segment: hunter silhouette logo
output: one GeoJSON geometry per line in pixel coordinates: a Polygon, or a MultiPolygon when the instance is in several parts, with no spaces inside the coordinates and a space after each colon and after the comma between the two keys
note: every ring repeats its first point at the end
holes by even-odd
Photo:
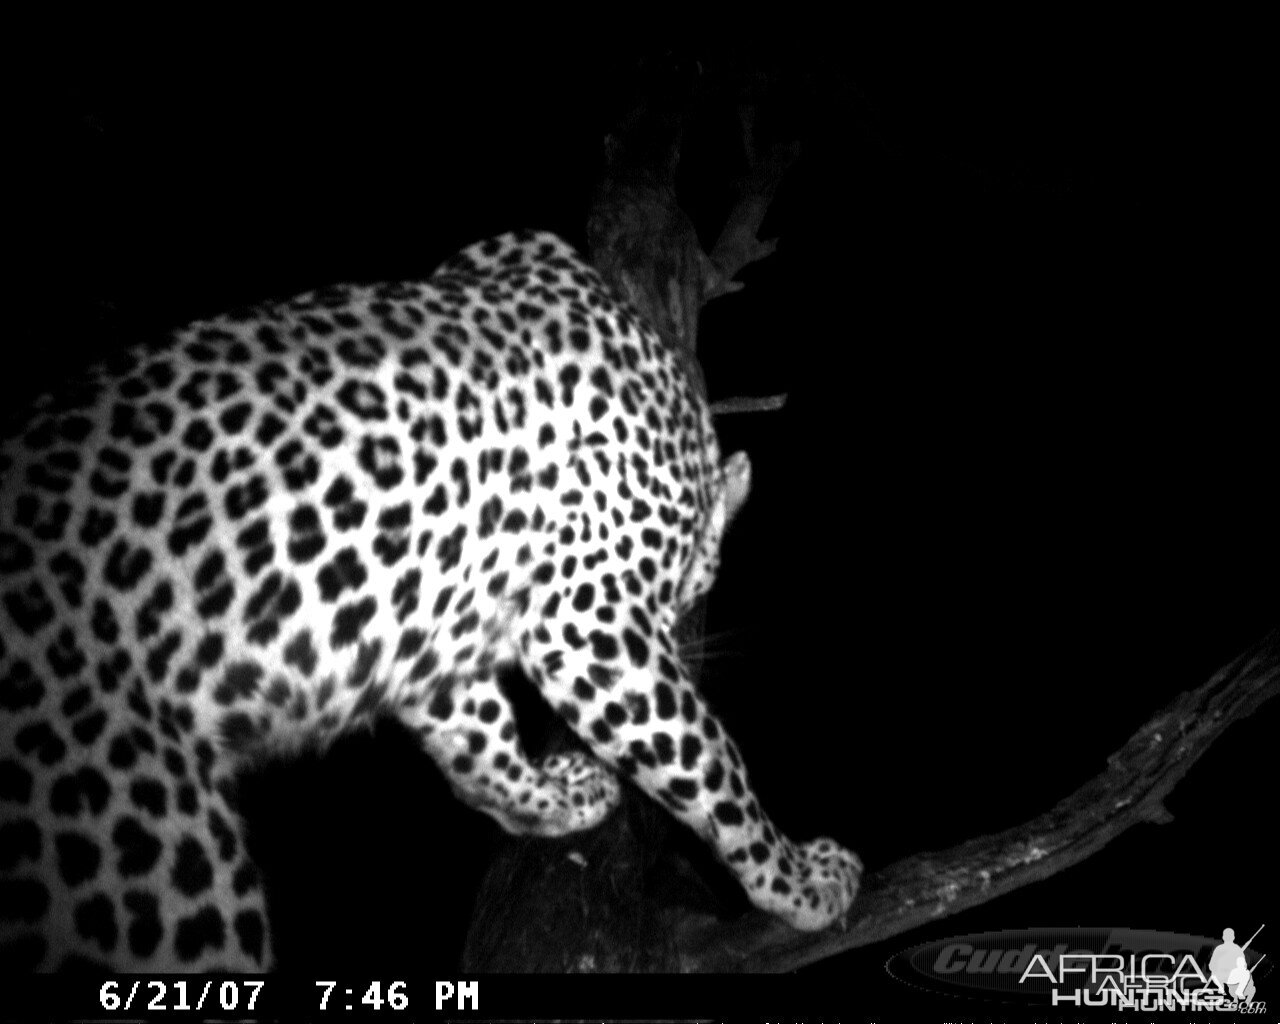
{"type": "MultiPolygon", "coordinates": [[[[1247,1004],[1251,1003],[1256,990],[1244,952],[1262,930],[1264,923],[1242,947],[1235,944],[1234,930],[1226,927],[1222,934],[1223,942],[1215,948],[1209,962],[1209,971],[1212,983],[1221,992],[1228,993],[1247,1004]]],[[[1254,970],[1265,959],[1266,953],[1254,965],[1254,970]]]]}

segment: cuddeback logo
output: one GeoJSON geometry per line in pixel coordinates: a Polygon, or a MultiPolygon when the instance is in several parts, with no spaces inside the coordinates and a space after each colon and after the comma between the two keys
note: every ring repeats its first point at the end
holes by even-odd
{"type": "Polygon", "coordinates": [[[1226,928],[1219,939],[1187,934],[1127,929],[1051,929],[984,933],[936,940],[896,954],[886,965],[890,975],[907,984],[958,997],[1059,1006],[1102,1007],[1150,1011],[1227,1010],[1250,1014],[1266,1013],[1266,1002],[1258,997],[1259,980],[1270,974],[1272,966],[1254,941],[1263,930],[1260,926],[1243,945],[1236,945],[1234,929],[1226,928]]]}

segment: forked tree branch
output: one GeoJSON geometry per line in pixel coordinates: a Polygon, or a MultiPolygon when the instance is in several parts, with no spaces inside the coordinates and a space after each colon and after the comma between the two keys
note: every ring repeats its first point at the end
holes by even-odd
{"type": "Polygon", "coordinates": [[[778,239],[760,240],[759,234],[770,205],[785,175],[799,155],[799,144],[793,143],[775,145],[763,154],[757,150],[756,107],[748,105],[739,106],[738,116],[747,171],[736,184],[734,202],[719,236],[709,255],[719,275],[707,288],[704,301],[740,290],[744,285],[732,279],[746,266],[771,256],[777,249],[778,239]]]}
{"type": "Polygon", "coordinates": [[[1094,854],[1130,828],[1144,822],[1163,824],[1172,819],[1163,802],[1173,788],[1232,723],[1242,720],[1280,692],[1280,629],[1276,629],[1197,688],[1178,696],[1140,728],[1107,762],[1106,770],[1045,813],[1005,832],[975,838],[944,851],[914,855],[865,876],[846,931],[835,929],[811,935],[798,933],[767,915],[754,912],[731,924],[704,917],[686,916],[676,925],[679,969],[686,971],[788,972],[833,955],[886,938],[986,902],[1028,884],[1041,881],[1094,854]]]}
{"type": "MultiPolygon", "coordinates": [[[[776,144],[763,153],[757,150],[754,107],[745,104],[737,110],[745,170],[734,185],[732,204],[711,253],[702,250],[694,224],[677,203],[675,177],[685,124],[685,105],[667,96],[663,105],[651,108],[642,103],[628,114],[605,145],[606,162],[593,200],[586,230],[592,263],[615,288],[628,298],[670,344],[690,354],[696,354],[698,315],[706,303],[744,287],[732,279],[746,266],[774,254],[778,240],[760,240],[759,231],[780,184],[799,154],[798,143],[776,144]]],[[[700,379],[700,372],[691,366],[691,373],[700,379]]]]}

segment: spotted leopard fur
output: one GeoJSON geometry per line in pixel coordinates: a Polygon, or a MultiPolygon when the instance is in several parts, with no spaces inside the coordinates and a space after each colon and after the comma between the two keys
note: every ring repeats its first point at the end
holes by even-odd
{"type": "Polygon", "coordinates": [[[166,348],[129,350],[24,414],[0,458],[0,953],[5,965],[48,969],[86,962],[133,970],[263,970],[273,961],[262,888],[235,812],[233,781],[246,759],[326,740],[382,714],[396,716],[415,733],[460,797],[514,832],[554,836],[597,825],[617,803],[620,777],[633,781],[714,846],[755,903],[805,930],[824,927],[850,906],[861,866],[830,840],[797,846],[776,831],[754,799],[737,749],[691,685],[670,635],[677,614],[713,583],[722,532],[749,489],[745,455],[721,461],[706,402],[680,362],[562,241],[546,234],[507,235],[463,250],[425,283],[330,288],[190,326],[166,348]],[[528,761],[494,670],[517,664],[593,753],[528,761]]]}

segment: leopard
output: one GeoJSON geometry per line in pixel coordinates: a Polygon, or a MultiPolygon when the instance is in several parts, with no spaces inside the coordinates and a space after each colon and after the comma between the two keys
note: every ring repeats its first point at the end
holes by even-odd
{"type": "Polygon", "coordinates": [[[793,843],[760,808],[739,750],[697,689],[672,634],[677,621],[714,583],[723,535],[750,492],[751,461],[742,451],[722,458],[704,384],[688,360],[558,235],[520,230],[467,246],[421,281],[331,286],[198,321],[155,342],[122,347],[35,397],[10,417],[0,463],[0,952],[7,969],[267,972],[275,961],[263,874],[251,855],[235,787],[248,766],[318,747],[387,717],[399,722],[441,770],[455,795],[512,834],[558,837],[599,826],[633,785],[709,844],[755,906],[809,932],[843,922],[860,884],[861,861],[832,838],[793,843]],[[501,673],[518,670],[577,739],[577,748],[534,760],[527,756],[501,673]]]}

